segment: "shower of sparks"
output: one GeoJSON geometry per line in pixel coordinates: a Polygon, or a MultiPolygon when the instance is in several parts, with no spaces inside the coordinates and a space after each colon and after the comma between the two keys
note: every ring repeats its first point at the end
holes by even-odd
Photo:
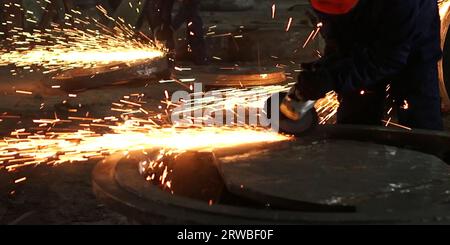
{"type": "Polygon", "coordinates": [[[289,136],[282,135],[267,129],[242,126],[238,127],[199,127],[191,125],[190,127],[175,127],[166,121],[166,115],[143,108],[142,94],[127,95],[118,103],[113,103],[112,110],[122,112],[120,118],[113,116],[98,119],[85,117],[70,117],[66,120],[59,119],[55,114],[55,119],[37,119],[32,122],[40,126],[37,132],[29,132],[24,129],[15,130],[11,135],[0,142],[0,166],[7,171],[14,171],[24,167],[43,164],[54,165],[70,162],[81,162],[91,160],[101,159],[114,153],[136,151],[152,149],[164,149],[178,154],[190,150],[210,150],[255,143],[275,142],[289,140],[289,136]],[[78,130],[69,132],[53,130],[54,125],[70,124],[70,129],[77,125],[78,130]]]}
{"type": "Polygon", "coordinates": [[[315,108],[319,117],[319,123],[322,124],[332,123],[331,121],[336,115],[338,111],[340,104],[337,98],[337,93],[333,91],[332,91],[328,93],[327,93],[325,97],[317,101],[315,105],[315,108]]]}
{"type": "MultiPolygon", "coordinates": [[[[96,159],[101,159],[114,153],[136,151],[151,149],[164,149],[171,152],[180,153],[191,150],[210,150],[254,143],[276,142],[290,140],[289,136],[283,135],[266,128],[253,127],[246,125],[233,126],[233,125],[218,127],[192,125],[175,126],[171,125],[167,113],[178,106],[169,103],[167,98],[164,102],[167,106],[164,113],[159,113],[144,108],[145,103],[142,99],[142,94],[125,96],[119,103],[113,103],[112,110],[121,112],[121,117],[112,116],[103,118],[75,117],[70,117],[66,120],[60,119],[55,114],[55,119],[37,119],[32,121],[39,126],[38,132],[29,132],[24,129],[15,130],[11,135],[0,142],[0,164],[6,171],[13,171],[23,167],[43,164],[56,165],[68,162],[81,162],[96,159]],[[58,132],[52,129],[55,125],[70,124],[72,129],[77,125],[78,130],[58,132]]],[[[224,99],[212,100],[207,98],[196,102],[203,104],[203,108],[215,110],[226,108],[230,110],[237,104],[247,107],[263,108],[266,99],[274,93],[289,91],[290,84],[285,86],[272,86],[247,89],[238,89],[220,90],[230,96],[224,99]]],[[[336,111],[338,106],[334,93],[331,93],[317,103],[316,108],[321,118],[321,123],[326,123],[336,111]]],[[[194,100],[186,102],[196,104],[194,100]]]]}
{"type": "Polygon", "coordinates": [[[441,19],[443,19],[448,12],[450,8],[450,1],[446,0],[440,0],[439,3],[439,10],[441,19]]]}
{"type": "Polygon", "coordinates": [[[101,159],[114,153],[163,148],[179,153],[189,150],[210,150],[261,142],[274,142],[288,140],[289,137],[265,130],[260,130],[248,128],[224,128],[212,127],[190,128],[160,127],[153,126],[150,121],[146,121],[147,125],[143,125],[143,120],[129,120],[120,125],[106,126],[113,132],[102,135],[90,130],[80,130],[69,133],[61,133],[51,132],[40,134],[31,134],[24,131],[15,133],[23,137],[11,138],[5,138],[0,145],[0,165],[4,166],[6,170],[13,171],[26,166],[32,166],[42,164],[56,165],[68,162],[81,162],[96,159],[101,159]]]}
{"type": "MultiPolygon", "coordinates": [[[[188,123],[200,124],[214,120],[211,115],[217,112],[223,112],[223,114],[230,112],[236,114],[235,109],[239,107],[247,109],[257,109],[252,112],[260,112],[264,111],[265,103],[273,94],[280,93],[287,93],[294,84],[290,83],[285,85],[279,85],[234,89],[224,89],[202,94],[194,93],[189,96],[191,99],[184,101],[179,105],[175,105],[168,101],[164,102],[169,107],[180,107],[173,113],[180,115],[188,115],[186,119],[188,123]],[[196,112],[200,111],[201,117],[197,116],[196,112]]],[[[328,93],[325,97],[316,102],[315,107],[319,117],[320,124],[327,124],[336,114],[340,104],[337,98],[337,94],[333,91],[328,93]]],[[[231,122],[241,126],[247,122],[231,122]]],[[[263,115],[255,115],[260,118],[263,115]]]]}
{"type": "MultiPolygon", "coordinates": [[[[276,142],[290,140],[291,137],[274,132],[269,129],[241,124],[216,127],[198,125],[193,123],[197,120],[208,120],[207,117],[189,117],[190,125],[171,125],[168,117],[172,111],[181,105],[172,103],[166,90],[164,103],[167,108],[159,107],[165,113],[155,112],[143,107],[142,95],[128,96],[113,105],[112,111],[121,113],[120,117],[111,116],[103,118],[77,117],[70,117],[66,120],[60,119],[56,114],[54,119],[37,119],[32,122],[38,125],[38,130],[30,131],[23,129],[14,130],[11,135],[0,142],[0,169],[15,171],[25,167],[44,164],[55,165],[72,162],[80,162],[102,159],[114,153],[128,153],[132,151],[160,150],[160,159],[146,163],[154,170],[157,166],[162,167],[161,160],[191,150],[211,150],[255,143],[276,142]],[[59,131],[54,127],[69,124],[66,130],[59,131]]],[[[65,19],[77,24],[95,26],[84,31],[68,22],[62,25],[53,24],[47,29],[27,32],[20,28],[14,28],[15,34],[12,38],[13,48],[0,50],[0,66],[14,65],[25,70],[41,69],[46,73],[60,72],[77,68],[94,68],[125,63],[139,62],[164,56],[164,49],[151,42],[143,43],[135,39],[136,33],[121,20],[117,21],[108,16],[105,10],[99,7],[106,17],[116,23],[113,29],[108,28],[94,19],[73,17],[67,14],[65,19]]],[[[287,92],[293,84],[281,86],[272,86],[249,88],[216,90],[225,97],[204,97],[181,102],[192,105],[187,112],[201,110],[220,111],[218,110],[234,111],[237,106],[262,109],[267,99],[274,93],[287,92]]],[[[339,106],[336,93],[330,92],[326,97],[318,101],[316,105],[321,124],[326,124],[336,113],[339,106]]],[[[167,165],[162,171],[159,181],[170,190],[170,182],[167,177],[168,173],[167,165]]],[[[293,20],[291,16],[285,31],[290,29],[293,20]]],[[[319,25],[312,35],[313,40],[320,29],[319,25]]],[[[31,94],[31,92],[18,90],[17,93],[31,94]]],[[[16,183],[24,182],[27,178],[19,178],[16,183]]],[[[178,83],[192,82],[196,79],[189,79],[178,83]]],[[[272,11],[275,18],[275,4],[272,11]]],[[[73,15],[80,14],[73,10],[73,15]]],[[[177,68],[182,71],[187,68],[177,68]]]]}
{"type": "Polygon", "coordinates": [[[173,113],[175,114],[192,115],[192,117],[184,118],[192,121],[196,120],[202,122],[212,119],[209,114],[204,117],[194,117],[195,113],[199,111],[203,114],[204,111],[208,111],[210,115],[215,112],[224,111],[234,113],[237,106],[249,109],[251,108],[256,109],[263,109],[266,101],[272,94],[289,91],[292,84],[286,85],[279,85],[237,89],[231,88],[216,90],[207,94],[203,93],[199,94],[195,93],[190,95],[190,99],[182,102],[181,107],[173,113]]]}
{"type": "Polygon", "coordinates": [[[15,34],[10,39],[11,47],[0,50],[0,66],[14,65],[25,70],[33,71],[32,67],[36,67],[40,69],[45,73],[59,72],[69,70],[76,68],[95,68],[107,66],[112,66],[123,63],[128,64],[142,62],[164,56],[164,49],[149,40],[147,44],[135,39],[136,34],[131,27],[126,24],[121,20],[117,21],[107,15],[106,10],[99,6],[98,8],[108,19],[113,20],[115,24],[115,28],[109,28],[95,19],[87,17],[81,17],[81,13],[71,9],[71,14],[66,14],[66,23],[62,24],[52,23],[50,27],[42,30],[36,29],[30,32],[24,31],[23,28],[16,27],[11,31],[15,34]],[[80,30],[77,26],[81,26],[80,30]]]}
{"type": "Polygon", "coordinates": [[[173,194],[173,190],[171,190],[173,169],[171,169],[171,163],[175,161],[175,160],[178,155],[170,151],[160,150],[157,155],[150,155],[149,157],[147,152],[143,152],[146,159],[139,161],[139,170],[140,174],[144,176],[146,180],[150,182],[155,185],[159,186],[166,190],[170,190],[173,194]]]}
{"type": "MultiPolygon", "coordinates": [[[[211,119],[211,114],[218,112],[236,114],[236,107],[240,106],[247,109],[254,108],[253,112],[262,112],[266,101],[272,94],[279,93],[288,92],[293,84],[279,85],[251,88],[217,90],[207,95],[204,93],[194,93],[189,97],[193,99],[184,101],[180,104],[172,104],[172,102],[165,101],[167,108],[183,108],[173,113],[188,115],[187,125],[193,124],[200,125],[200,128],[210,128],[201,126],[207,124],[211,119]],[[197,117],[195,112],[200,110],[200,115],[209,110],[208,115],[197,117]]],[[[146,180],[160,187],[173,193],[171,188],[172,178],[172,164],[177,155],[171,150],[162,149],[156,156],[151,155],[140,161],[140,173],[145,176],[146,180]]],[[[320,124],[334,123],[332,120],[336,115],[339,105],[336,93],[333,91],[328,93],[325,97],[317,101],[315,108],[318,114],[320,124]]],[[[239,130],[247,122],[238,122],[230,122],[237,125],[229,129],[237,130],[235,136],[240,139],[242,134],[244,139],[253,134],[249,129],[242,131],[239,130]]],[[[279,138],[275,137],[287,137],[279,134],[274,135],[270,134],[262,137],[274,138],[268,142],[288,140],[289,138],[279,138]]],[[[231,144],[234,136],[230,135],[231,144]]],[[[219,149],[222,142],[218,141],[219,149]]],[[[196,142],[194,137],[192,137],[192,142],[196,142]]],[[[267,130],[261,129],[262,131],[267,133],[267,130]]],[[[258,118],[264,115],[257,115],[258,118]]],[[[240,118],[244,120],[249,118],[240,118]]]]}

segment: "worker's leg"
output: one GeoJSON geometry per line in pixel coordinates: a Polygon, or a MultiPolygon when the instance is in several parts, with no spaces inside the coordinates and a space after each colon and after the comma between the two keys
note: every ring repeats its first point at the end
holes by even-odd
{"type": "Polygon", "coordinates": [[[172,25],[175,31],[176,30],[177,30],[185,23],[191,18],[191,13],[187,7],[189,6],[189,3],[186,1],[182,1],[181,6],[179,6],[179,10],[178,11],[174,17],[172,21],[172,25]]]}
{"type": "Polygon", "coordinates": [[[368,90],[361,93],[361,91],[357,92],[350,93],[343,95],[339,97],[341,103],[340,107],[338,111],[338,123],[341,124],[372,125],[381,125],[384,110],[385,98],[385,89],[381,86],[372,90],[368,90]]]}
{"type": "Polygon", "coordinates": [[[103,0],[108,3],[111,10],[111,11],[115,12],[113,11],[116,11],[122,2],[122,0],[103,0]]]}
{"type": "Polygon", "coordinates": [[[397,102],[399,109],[399,120],[401,124],[413,128],[435,130],[443,130],[443,123],[441,111],[441,101],[439,91],[439,87],[437,65],[436,63],[424,63],[422,62],[409,69],[408,77],[401,79],[405,81],[399,86],[408,89],[407,96],[401,97],[397,102]]]}
{"type": "Polygon", "coordinates": [[[99,4],[98,0],[78,0],[74,1],[65,1],[65,5],[75,5],[73,6],[83,11],[89,11],[94,12],[92,11],[96,10],[96,5],[99,4]]]}
{"type": "Polygon", "coordinates": [[[187,41],[192,51],[193,61],[198,64],[204,64],[206,61],[206,47],[204,39],[203,26],[203,22],[199,10],[199,0],[184,0],[181,6],[179,11],[174,18],[173,22],[173,26],[176,31],[185,22],[187,33],[187,41]]]}
{"type": "Polygon", "coordinates": [[[174,0],[147,0],[149,1],[147,9],[147,17],[155,39],[161,42],[165,43],[166,49],[173,50],[175,46],[174,39],[172,24],[172,19],[171,15],[173,7],[174,0]]]}
{"type": "Polygon", "coordinates": [[[50,1],[45,3],[45,7],[42,9],[44,10],[40,21],[38,25],[39,30],[40,29],[44,29],[51,25],[49,24],[57,19],[58,12],[57,14],[58,6],[57,1],[50,1]]]}
{"type": "MultiPolygon", "coordinates": [[[[144,0],[144,5],[139,16],[135,27],[136,31],[139,31],[142,27],[144,23],[145,19],[146,20],[150,21],[149,15],[150,17],[152,13],[151,14],[152,9],[150,3],[151,5],[152,0],[144,0]]],[[[149,24],[150,26],[150,23],[149,24]]]]}

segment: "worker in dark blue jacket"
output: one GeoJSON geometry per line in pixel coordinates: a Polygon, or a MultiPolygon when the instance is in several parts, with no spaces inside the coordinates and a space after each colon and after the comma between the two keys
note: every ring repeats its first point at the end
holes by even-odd
{"type": "Polygon", "coordinates": [[[295,88],[304,99],[319,99],[332,90],[338,92],[341,105],[338,114],[338,122],[345,124],[381,124],[387,98],[394,101],[400,123],[405,126],[413,128],[439,130],[443,130],[437,66],[442,54],[440,46],[440,21],[437,0],[310,0],[323,24],[322,34],[326,40],[327,46],[323,58],[300,73],[295,88]]]}

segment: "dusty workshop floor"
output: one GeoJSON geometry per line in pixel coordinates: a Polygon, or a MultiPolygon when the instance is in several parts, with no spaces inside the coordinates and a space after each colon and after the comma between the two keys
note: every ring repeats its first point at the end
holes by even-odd
{"type": "MultiPolygon", "coordinates": [[[[75,164],[64,164],[56,167],[48,166],[40,166],[13,174],[0,173],[0,224],[131,224],[124,216],[111,211],[97,201],[92,191],[91,180],[91,174],[96,162],[86,162],[75,164]],[[11,184],[16,178],[27,177],[26,181],[17,185],[11,184]]],[[[37,82],[43,78],[33,75],[24,77],[20,79],[9,77],[6,69],[1,69],[0,74],[0,113],[7,112],[11,115],[20,115],[20,119],[4,119],[0,124],[0,136],[4,136],[14,129],[27,127],[31,118],[53,117],[53,112],[60,109],[62,100],[66,100],[73,105],[82,104],[83,106],[79,113],[83,116],[87,111],[93,116],[100,117],[111,115],[110,107],[112,102],[118,101],[125,95],[136,93],[144,93],[150,106],[156,107],[164,96],[164,91],[172,92],[181,88],[175,84],[169,84],[161,85],[154,82],[123,86],[103,88],[79,93],[77,98],[69,98],[67,94],[52,90],[44,89],[37,82]],[[19,89],[36,91],[31,95],[19,95],[14,92],[19,89]]],[[[216,25],[224,32],[239,29],[241,25],[249,26],[248,31],[255,38],[268,39],[267,43],[261,43],[262,57],[282,56],[292,52],[291,48],[312,30],[304,22],[304,17],[301,12],[289,13],[279,11],[279,21],[270,21],[270,12],[241,13],[242,19],[236,14],[205,13],[206,26],[216,25]],[[272,45],[274,36],[284,32],[284,25],[289,16],[296,16],[293,28],[298,28],[295,34],[291,34],[284,45],[272,45]],[[269,50],[265,45],[278,47],[269,50]]],[[[292,59],[297,61],[308,59],[309,54],[302,53],[293,55],[292,59]]],[[[261,1],[259,8],[270,9],[270,1],[261,1]]],[[[227,46],[219,41],[209,41],[212,47],[227,46]]],[[[450,114],[445,117],[446,128],[450,133],[450,114]]],[[[285,2],[280,8],[286,8],[291,4],[299,1],[290,0],[285,2]]],[[[227,52],[218,51],[219,58],[227,52]]],[[[188,79],[192,74],[180,74],[188,79]]],[[[272,60],[262,62],[271,64],[277,61],[272,60]]]]}
{"type": "MultiPolygon", "coordinates": [[[[59,166],[40,166],[13,174],[0,173],[0,224],[129,224],[126,218],[109,210],[97,201],[92,191],[91,182],[91,173],[97,161],[74,164],[63,164],[59,166]],[[26,181],[18,185],[13,184],[14,180],[26,176],[26,181]]],[[[27,128],[31,126],[30,121],[34,118],[53,118],[53,111],[59,111],[62,100],[68,100],[72,105],[82,104],[83,108],[79,112],[81,117],[88,111],[92,117],[102,117],[115,114],[110,110],[112,102],[117,102],[125,95],[136,93],[146,93],[147,108],[156,109],[166,90],[170,92],[181,88],[177,85],[170,84],[160,85],[156,82],[147,86],[146,81],[137,84],[96,89],[79,93],[77,98],[71,99],[64,93],[47,94],[47,91],[35,90],[36,94],[30,96],[16,95],[9,93],[4,94],[4,99],[0,100],[0,107],[3,112],[7,112],[11,115],[19,115],[21,119],[4,119],[0,124],[0,136],[5,136],[12,130],[19,128],[27,128]],[[39,105],[45,103],[45,108],[39,111],[39,105]]]]}
{"type": "MultiPolygon", "coordinates": [[[[96,163],[92,162],[79,164],[71,164],[54,167],[45,166],[34,169],[32,173],[22,173],[22,175],[28,175],[27,183],[15,187],[15,194],[6,196],[1,195],[0,204],[0,224],[74,224],[88,224],[92,225],[109,224],[128,224],[127,218],[110,211],[96,200],[91,188],[91,172],[96,163]]],[[[1,183],[5,183],[5,176],[0,177],[1,183]]],[[[0,189],[4,192],[10,192],[4,188],[0,189]]]]}

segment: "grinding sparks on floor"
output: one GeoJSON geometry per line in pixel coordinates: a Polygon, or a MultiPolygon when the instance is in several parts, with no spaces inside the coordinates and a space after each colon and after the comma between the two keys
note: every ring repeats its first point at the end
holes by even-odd
{"type": "MultiPolygon", "coordinates": [[[[154,149],[163,149],[179,153],[191,150],[211,150],[232,147],[249,144],[285,141],[290,140],[290,136],[279,134],[267,128],[251,127],[247,125],[228,125],[220,127],[203,126],[195,124],[178,126],[171,125],[168,119],[169,115],[178,105],[172,104],[161,111],[165,113],[151,111],[142,107],[146,104],[141,94],[125,96],[119,103],[113,103],[112,111],[121,111],[120,117],[112,116],[101,118],[70,117],[66,120],[59,119],[55,114],[55,119],[37,119],[33,122],[39,126],[39,130],[35,132],[29,132],[22,128],[12,132],[10,137],[4,139],[0,144],[0,163],[7,171],[13,171],[22,167],[43,164],[56,165],[68,162],[81,162],[96,159],[101,159],[114,153],[154,149]],[[59,132],[53,129],[55,124],[70,124],[70,132],[59,132]]],[[[238,89],[230,91],[234,96],[224,100],[209,101],[208,103],[202,102],[204,107],[215,108],[233,108],[238,104],[250,107],[264,105],[265,99],[275,92],[281,92],[289,88],[288,86],[270,86],[248,89],[238,89]]],[[[335,94],[330,93],[327,97],[316,104],[322,123],[326,123],[336,112],[338,105],[335,98],[335,94]]],[[[168,104],[168,98],[163,103],[168,104]]]]}
{"type": "Polygon", "coordinates": [[[5,166],[6,170],[13,171],[26,166],[44,164],[55,165],[68,162],[81,162],[96,159],[101,159],[114,153],[163,148],[178,153],[190,150],[211,150],[255,143],[275,142],[288,140],[291,138],[271,131],[246,128],[222,128],[212,127],[190,128],[177,128],[173,127],[161,128],[156,128],[152,126],[138,126],[136,121],[130,120],[119,126],[110,126],[114,132],[102,135],[85,129],[70,133],[58,133],[32,134],[22,138],[6,138],[0,145],[0,164],[5,166]]]}
{"type": "MultiPolygon", "coordinates": [[[[98,20],[88,17],[82,17],[80,12],[71,9],[71,14],[66,14],[65,23],[61,24],[52,23],[49,28],[41,29],[35,29],[30,32],[24,31],[23,28],[16,27],[11,31],[13,34],[9,41],[11,47],[0,49],[0,66],[14,65],[19,68],[32,72],[37,69],[45,73],[59,72],[79,68],[96,68],[106,66],[113,66],[117,64],[132,64],[150,60],[165,56],[165,49],[160,45],[153,42],[142,34],[140,37],[145,39],[145,43],[136,39],[136,34],[133,29],[122,20],[116,20],[108,16],[106,12],[102,7],[98,6],[99,10],[110,19],[114,21],[114,27],[110,28],[102,24],[98,20]],[[76,24],[80,26],[93,26],[86,29],[79,29],[76,24]]],[[[11,71],[12,75],[17,75],[17,69],[11,71]]]]}
{"type": "MultiPolygon", "coordinates": [[[[0,142],[0,164],[8,171],[14,171],[23,167],[43,164],[56,165],[69,162],[81,162],[96,159],[102,159],[114,153],[154,149],[162,149],[178,153],[191,150],[211,150],[248,144],[274,142],[289,140],[289,136],[279,134],[268,129],[243,126],[204,127],[196,125],[177,127],[171,125],[165,112],[172,109],[164,109],[164,113],[155,112],[142,107],[146,104],[141,93],[126,96],[117,103],[113,103],[113,111],[120,111],[121,115],[102,118],[70,117],[66,120],[59,119],[57,115],[52,119],[37,119],[32,121],[39,126],[37,132],[29,132],[23,128],[13,131],[9,137],[0,142]],[[67,128],[72,130],[68,132],[63,130],[54,129],[55,125],[61,125],[68,124],[67,128]]],[[[235,100],[228,103],[236,103],[235,100]]]]}

